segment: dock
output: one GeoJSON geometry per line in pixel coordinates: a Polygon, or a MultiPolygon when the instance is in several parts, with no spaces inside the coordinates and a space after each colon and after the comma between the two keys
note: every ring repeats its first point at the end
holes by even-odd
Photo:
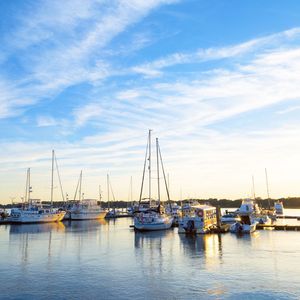
{"type": "Polygon", "coordinates": [[[300,225],[296,225],[278,224],[257,224],[256,229],[261,230],[266,229],[270,229],[286,231],[300,231],[300,225]]]}

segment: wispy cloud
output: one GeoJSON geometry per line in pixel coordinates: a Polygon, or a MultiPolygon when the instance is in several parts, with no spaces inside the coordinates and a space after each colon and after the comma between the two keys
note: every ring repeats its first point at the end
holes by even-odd
{"type": "Polygon", "coordinates": [[[235,45],[223,47],[200,49],[192,53],[175,53],[157,60],[133,67],[132,71],[143,74],[147,76],[157,76],[162,75],[162,69],[176,65],[183,64],[191,64],[205,62],[215,60],[219,60],[231,58],[236,58],[241,55],[249,53],[255,53],[259,50],[264,50],[280,46],[280,43],[299,37],[300,33],[300,28],[294,28],[283,32],[260,38],[255,39],[235,45]]]}

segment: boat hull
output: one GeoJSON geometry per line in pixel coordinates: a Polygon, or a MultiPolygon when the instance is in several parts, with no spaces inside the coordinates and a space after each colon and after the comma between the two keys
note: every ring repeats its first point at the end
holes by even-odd
{"type": "Polygon", "coordinates": [[[102,211],[100,212],[70,212],[70,216],[69,219],[72,220],[87,220],[102,219],[106,217],[104,216],[108,213],[106,211],[102,211]]]}
{"type": "Polygon", "coordinates": [[[10,219],[10,222],[15,223],[23,223],[21,224],[28,223],[41,223],[58,222],[62,220],[64,218],[65,212],[60,212],[56,213],[47,213],[43,214],[31,213],[21,213],[17,215],[12,215],[10,219]]]}
{"type": "Polygon", "coordinates": [[[169,217],[165,217],[152,222],[144,221],[137,217],[135,217],[134,220],[134,229],[135,229],[139,231],[151,231],[166,230],[171,228],[173,223],[173,218],[169,217]]]}
{"type": "Polygon", "coordinates": [[[244,233],[248,234],[254,232],[256,229],[256,223],[248,225],[249,224],[234,223],[230,228],[230,232],[233,233],[244,233]]]}

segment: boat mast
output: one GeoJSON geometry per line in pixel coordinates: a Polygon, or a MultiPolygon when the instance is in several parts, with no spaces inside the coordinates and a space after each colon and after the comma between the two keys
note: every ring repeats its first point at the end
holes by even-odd
{"type": "Polygon", "coordinates": [[[30,195],[31,191],[30,176],[30,167],[28,170],[28,205],[30,201],[30,204],[33,204],[31,202],[30,195]]]}
{"type": "Polygon", "coordinates": [[[149,130],[149,159],[148,157],[149,163],[148,169],[149,171],[149,203],[151,207],[151,130],[149,130]]]}
{"type": "Polygon", "coordinates": [[[159,168],[159,155],[158,142],[158,138],[156,138],[156,146],[157,162],[157,173],[158,189],[158,203],[160,206],[160,183],[159,168]]]}
{"type": "Polygon", "coordinates": [[[131,207],[133,204],[133,197],[132,182],[132,177],[131,175],[130,186],[130,197],[131,207]]]}
{"type": "Polygon", "coordinates": [[[26,206],[26,202],[28,201],[28,179],[29,169],[28,167],[26,174],[26,181],[25,196],[25,202],[24,202],[26,206]]]}
{"type": "Polygon", "coordinates": [[[271,208],[270,203],[270,199],[269,188],[268,177],[267,170],[265,167],[265,172],[266,182],[267,194],[268,198],[268,202],[269,210],[271,208]]]}
{"type": "Polygon", "coordinates": [[[108,211],[110,208],[110,194],[109,179],[109,174],[107,174],[107,187],[108,201],[108,211]]]}
{"type": "Polygon", "coordinates": [[[81,201],[82,195],[81,194],[82,180],[82,169],[80,173],[79,186],[79,201],[81,201]]]}
{"type": "Polygon", "coordinates": [[[253,195],[253,199],[255,202],[256,198],[255,191],[254,176],[252,174],[252,181],[253,195]]]}
{"type": "Polygon", "coordinates": [[[53,206],[53,189],[54,173],[54,150],[52,150],[52,166],[51,181],[51,206],[53,206]]]}
{"type": "MultiPolygon", "coordinates": [[[[145,176],[146,166],[148,153],[149,139],[148,137],[147,141],[146,152],[144,162],[143,173],[141,187],[139,199],[139,206],[142,198],[142,196],[143,188],[145,176]]],[[[150,130],[149,131],[150,133],[150,130]]]]}
{"type": "Polygon", "coordinates": [[[102,198],[102,194],[101,185],[99,185],[99,202],[101,203],[102,198]]]}

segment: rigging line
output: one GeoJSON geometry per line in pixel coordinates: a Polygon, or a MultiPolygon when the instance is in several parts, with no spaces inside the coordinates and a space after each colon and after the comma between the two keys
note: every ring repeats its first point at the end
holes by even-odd
{"type": "Polygon", "coordinates": [[[55,163],[58,177],[60,186],[61,193],[63,201],[64,203],[65,201],[65,199],[63,189],[60,175],[58,165],[56,154],[54,154],[55,163]]]}
{"type": "Polygon", "coordinates": [[[159,144],[158,143],[158,147],[160,159],[163,173],[165,185],[168,198],[168,202],[169,202],[170,209],[172,209],[170,199],[169,191],[167,183],[164,169],[164,165],[163,164],[161,152],[159,144]]]}
{"type": "Polygon", "coordinates": [[[148,153],[149,139],[148,137],[147,142],[146,151],[144,163],[143,172],[141,187],[139,199],[139,206],[142,199],[142,195],[144,182],[145,174],[147,159],[148,153]]]}
{"type": "Polygon", "coordinates": [[[113,201],[115,202],[116,201],[115,198],[114,193],[112,188],[111,181],[109,181],[109,184],[111,192],[113,197],[113,201]]]}
{"type": "Polygon", "coordinates": [[[76,200],[77,192],[79,187],[80,177],[79,178],[77,184],[75,193],[74,198],[74,200],[76,200]]]}

